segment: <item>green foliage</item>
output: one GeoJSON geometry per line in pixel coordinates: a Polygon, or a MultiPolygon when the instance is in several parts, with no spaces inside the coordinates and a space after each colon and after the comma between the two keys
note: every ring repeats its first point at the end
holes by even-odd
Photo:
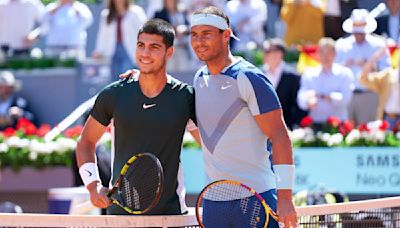
{"type": "MultiPolygon", "coordinates": [[[[79,1],[88,5],[91,4],[96,4],[104,2],[101,0],[81,0],[79,1]]],[[[55,0],[41,0],[44,5],[46,5],[52,2],[55,2],[55,0]]]]}
{"type": "Polygon", "coordinates": [[[0,63],[0,69],[8,69],[17,70],[26,69],[24,70],[39,69],[49,68],[60,67],[71,68],[75,67],[76,63],[76,59],[68,59],[48,58],[9,58],[4,62],[0,63]]]}

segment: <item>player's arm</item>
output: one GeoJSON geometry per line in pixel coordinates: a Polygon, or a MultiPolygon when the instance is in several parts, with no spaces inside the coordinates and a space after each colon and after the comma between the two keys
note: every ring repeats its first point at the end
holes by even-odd
{"type": "Polygon", "coordinates": [[[106,196],[108,189],[102,186],[99,178],[98,169],[96,162],[96,157],[95,153],[96,149],[96,145],[99,140],[103,134],[106,130],[106,127],[101,124],[95,119],[90,115],[84,127],[79,140],[78,141],[76,151],[77,163],[79,168],[79,172],[84,183],[86,188],[90,191],[90,198],[93,205],[101,208],[105,208],[109,206],[110,202],[106,196]]]}
{"type": "Polygon", "coordinates": [[[286,227],[296,227],[297,221],[296,211],[293,204],[292,197],[293,174],[294,170],[291,143],[286,126],[283,119],[282,110],[280,109],[275,109],[275,110],[254,116],[258,125],[265,135],[272,141],[273,161],[275,172],[277,176],[277,188],[278,202],[277,209],[279,221],[285,223],[286,227]]]}
{"type": "Polygon", "coordinates": [[[200,136],[198,129],[190,131],[190,133],[195,140],[199,145],[201,145],[201,141],[200,136]]]}

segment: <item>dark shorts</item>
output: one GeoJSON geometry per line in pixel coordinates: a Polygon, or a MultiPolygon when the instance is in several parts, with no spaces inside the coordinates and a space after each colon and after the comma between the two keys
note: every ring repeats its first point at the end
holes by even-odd
{"type": "MultiPolygon", "coordinates": [[[[213,228],[230,227],[235,228],[262,227],[265,225],[260,221],[265,221],[265,214],[262,209],[258,210],[248,211],[247,207],[251,206],[258,202],[259,202],[254,195],[247,202],[243,202],[243,200],[223,201],[218,202],[214,201],[206,200],[203,201],[203,223],[206,228],[213,228]],[[260,219],[255,219],[258,217],[260,219]]],[[[267,191],[260,194],[273,211],[276,211],[277,202],[276,189],[271,190],[267,191]]],[[[271,216],[269,220],[268,228],[278,228],[278,224],[271,216]]]]}

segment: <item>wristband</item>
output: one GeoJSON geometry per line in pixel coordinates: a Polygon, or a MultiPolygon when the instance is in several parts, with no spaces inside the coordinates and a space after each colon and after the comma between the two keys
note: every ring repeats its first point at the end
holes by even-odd
{"type": "Polygon", "coordinates": [[[85,163],[79,168],[79,172],[82,180],[85,186],[85,187],[94,181],[98,181],[101,182],[99,178],[99,173],[98,168],[96,164],[92,162],[87,162],[89,163],[85,163]]]}
{"type": "Polygon", "coordinates": [[[288,164],[279,164],[277,165],[273,165],[274,173],[275,171],[276,183],[276,188],[279,189],[288,189],[292,190],[293,189],[294,181],[294,165],[288,164]]]}

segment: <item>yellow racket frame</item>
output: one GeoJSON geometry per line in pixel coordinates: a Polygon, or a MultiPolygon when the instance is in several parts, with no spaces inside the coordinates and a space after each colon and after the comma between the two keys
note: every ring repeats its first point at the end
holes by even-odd
{"type": "Polygon", "coordinates": [[[223,184],[228,184],[237,185],[242,187],[246,189],[256,197],[260,202],[264,208],[266,219],[265,223],[263,227],[266,228],[269,222],[270,215],[274,220],[278,221],[278,217],[276,213],[271,209],[261,195],[257,193],[254,189],[249,187],[245,185],[240,182],[231,180],[220,180],[212,183],[203,188],[197,200],[196,207],[196,217],[198,221],[200,226],[203,228],[205,228],[204,224],[202,222],[202,216],[200,213],[201,203],[203,196],[207,191],[210,188],[216,185],[223,184]]]}
{"type": "Polygon", "coordinates": [[[162,191],[163,177],[163,172],[162,167],[160,162],[156,156],[150,153],[139,153],[139,154],[132,156],[124,165],[120,172],[120,175],[112,189],[107,193],[107,196],[113,204],[117,205],[122,208],[128,213],[137,215],[146,213],[148,211],[154,207],[159,201],[161,196],[162,191]],[[131,164],[133,164],[138,158],[144,156],[149,156],[153,158],[156,162],[160,170],[160,176],[161,174],[160,182],[158,187],[157,192],[158,193],[152,204],[147,208],[146,209],[141,211],[137,210],[133,210],[130,208],[121,204],[120,202],[112,197],[112,194],[117,190],[119,185],[131,164]]]}

